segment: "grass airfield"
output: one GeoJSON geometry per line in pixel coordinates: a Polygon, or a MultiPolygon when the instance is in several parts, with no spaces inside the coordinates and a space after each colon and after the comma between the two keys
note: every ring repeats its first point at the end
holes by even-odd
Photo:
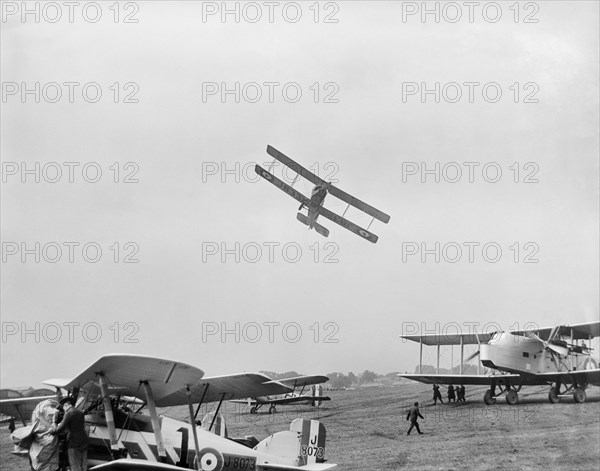
{"type": "MultiPolygon", "coordinates": [[[[508,407],[502,396],[494,407],[483,404],[484,387],[467,387],[466,403],[433,405],[431,386],[410,382],[400,382],[393,385],[363,387],[351,390],[328,391],[331,400],[318,409],[303,405],[279,407],[276,414],[270,415],[265,407],[252,416],[245,405],[227,403],[223,407],[230,436],[254,435],[260,440],[272,433],[286,429],[295,417],[320,419],[327,428],[326,459],[337,464],[339,471],[415,469],[441,470],[462,469],[512,469],[535,470],[544,469],[597,470],[600,465],[600,388],[588,387],[588,398],[585,404],[575,404],[572,399],[565,399],[559,404],[550,404],[547,400],[548,387],[524,387],[519,394],[520,404],[508,407]],[[415,401],[419,401],[424,419],[419,421],[424,435],[418,435],[415,430],[407,437],[406,409],[415,401]]],[[[27,461],[9,454],[12,448],[7,427],[3,426],[0,433],[1,445],[1,470],[20,471],[30,470],[27,461]]],[[[187,407],[164,409],[160,412],[175,418],[186,418],[187,407]]]]}

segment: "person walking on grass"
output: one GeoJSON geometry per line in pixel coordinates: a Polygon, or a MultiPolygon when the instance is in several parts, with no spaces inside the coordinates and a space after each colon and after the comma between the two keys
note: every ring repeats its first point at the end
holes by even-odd
{"type": "Polygon", "coordinates": [[[418,422],[419,417],[424,420],[423,416],[421,414],[418,406],[418,402],[414,402],[414,406],[411,406],[407,414],[406,420],[410,420],[411,423],[406,435],[409,435],[414,426],[419,434],[423,434],[420,429],[418,422]]]}

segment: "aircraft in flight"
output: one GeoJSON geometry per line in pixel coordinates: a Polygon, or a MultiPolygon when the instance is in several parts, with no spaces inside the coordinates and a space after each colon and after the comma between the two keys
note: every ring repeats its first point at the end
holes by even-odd
{"type": "Polygon", "coordinates": [[[373,243],[377,242],[378,236],[369,231],[372,222],[377,219],[385,223],[389,222],[390,216],[337,188],[330,183],[323,180],[285,155],[269,145],[266,152],[274,158],[267,171],[257,164],[254,169],[256,173],[301,203],[299,209],[307,208],[307,216],[300,212],[297,213],[297,219],[311,229],[314,228],[321,236],[328,237],[330,231],[317,222],[318,217],[322,216],[373,243]],[[343,217],[351,206],[356,207],[373,218],[366,230],[343,217]],[[276,159],[297,173],[296,178],[288,185],[270,173],[276,159]],[[323,206],[325,197],[329,194],[343,201],[348,205],[341,216],[331,211],[323,206]],[[315,184],[310,199],[292,187],[300,176],[315,184]]]}
{"type": "Polygon", "coordinates": [[[291,393],[277,395],[252,397],[245,400],[234,400],[229,402],[242,403],[250,405],[250,413],[254,414],[263,406],[269,405],[269,414],[276,413],[276,406],[280,405],[301,404],[309,404],[315,406],[320,406],[322,401],[328,401],[331,399],[327,396],[323,396],[321,384],[329,380],[328,376],[316,375],[305,375],[281,379],[276,381],[293,389],[291,393]],[[314,389],[309,394],[304,392],[307,386],[314,386],[314,389]]]}
{"type": "Polygon", "coordinates": [[[522,386],[535,385],[550,385],[548,396],[550,403],[556,403],[565,398],[572,397],[578,404],[586,401],[586,389],[589,385],[600,386],[600,370],[596,361],[592,358],[589,343],[600,334],[600,321],[587,323],[555,326],[547,328],[512,331],[508,332],[408,335],[400,337],[420,343],[419,374],[398,374],[402,377],[429,384],[451,384],[490,385],[483,398],[486,405],[494,404],[498,396],[504,395],[507,403],[514,406],[518,401],[518,393],[522,386]],[[441,345],[461,345],[461,353],[459,374],[439,374],[439,355],[441,345]],[[481,365],[492,370],[493,374],[463,374],[463,346],[476,343],[480,347],[466,362],[479,355],[481,365]],[[422,366],[422,345],[437,345],[437,361],[436,374],[421,374],[422,366]]]}
{"type": "MultiPolygon", "coordinates": [[[[105,471],[126,470],[176,471],[183,468],[209,471],[232,470],[264,471],[279,470],[323,471],[337,466],[325,462],[325,427],[316,420],[294,419],[289,430],[275,433],[251,448],[233,439],[224,438],[212,431],[223,400],[252,396],[290,393],[290,388],[264,375],[252,373],[205,377],[202,370],[184,363],[148,356],[115,354],[103,356],[73,379],[51,379],[44,383],[56,388],[59,398],[64,390],[76,400],[78,409],[84,410],[89,431],[88,462],[96,467],[90,469],[105,471]],[[188,405],[188,423],[157,415],[157,407],[166,407],[188,405]],[[202,404],[219,401],[213,416],[210,426],[197,426],[196,417],[202,404]],[[124,395],[144,401],[137,410],[122,407],[124,395]],[[140,413],[145,406],[148,414],[140,413]]],[[[31,429],[19,434],[21,439],[36,432],[35,425],[31,429]]]]}

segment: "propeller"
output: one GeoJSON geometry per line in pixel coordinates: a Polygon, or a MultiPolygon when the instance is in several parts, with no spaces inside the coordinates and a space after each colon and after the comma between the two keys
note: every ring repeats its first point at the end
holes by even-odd
{"type": "Polygon", "coordinates": [[[552,343],[552,340],[556,333],[559,327],[554,327],[551,332],[547,341],[545,341],[538,336],[538,335],[533,332],[527,332],[525,335],[529,338],[537,340],[543,344],[546,349],[563,356],[566,357],[569,351],[567,347],[559,345],[552,343]]]}
{"type": "Polygon", "coordinates": [[[470,355],[465,361],[465,363],[467,363],[474,359],[474,358],[480,354],[480,352],[478,349],[477,351],[470,355]]]}

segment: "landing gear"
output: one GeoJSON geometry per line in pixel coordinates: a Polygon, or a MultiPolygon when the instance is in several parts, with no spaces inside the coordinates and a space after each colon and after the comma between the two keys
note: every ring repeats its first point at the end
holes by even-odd
{"type": "Polygon", "coordinates": [[[484,403],[487,405],[491,405],[496,403],[496,400],[494,396],[493,398],[492,391],[487,389],[484,395],[484,403]]]}
{"type": "Polygon", "coordinates": [[[515,389],[507,379],[504,384],[504,388],[493,380],[490,388],[485,392],[484,399],[484,403],[487,405],[491,405],[496,403],[496,398],[504,393],[506,397],[506,402],[510,405],[514,405],[518,403],[518,393],[520,390],[522,385],[518,385],[515,389]],[[496,388],[499,388],[499,392],[496,392],[496,388]]]}
{"type": "Polygon", "coordinates": [[[509,405],[513,405],[517,404],[518,400],[518,394],[516,390],[512,389],[511,389],[506,392],[506,401],[509,405]]]}
{"type": "Polygon", "coordinates": [[[271,405],[269,408],[269,414],[273,414],[276,413],[276,409],[275,405],[271,405]]]}
{"type": "Polygon", "coordinates": [[[558,396],[558,390],[556,387],[552,387],[549,392],[548,395],[549,402],[555,404],[553,403],[557,403],[561,400],[560,399],[558,396]]]}
{"type": "Polygon", "coordinates": [[[250,413],[251,414],[256,414],[257,410],[257,408],[253,406],[252,408],[251,406],[250,413]]]}
{"type": "Polygon", "coordinates": [[[586,399],[586,394],[585,390],[587,386],[587,383],[578,384],[575,382],[570,385],[566,385],[559,381],[551,388],[548,394],[548,398],[550,403],[556,403],[560,401],[560,399],[567,397],[572,396],[575,403],[584,403],[586,399]]]}
{"type": "Polygon", "coordinates": [[[585,402],[586,398],[586,394],[584,389],[580,387],[578,387],[574,389],[573,396],[575,402],[577,403],[581,403],[585,402]]]}

